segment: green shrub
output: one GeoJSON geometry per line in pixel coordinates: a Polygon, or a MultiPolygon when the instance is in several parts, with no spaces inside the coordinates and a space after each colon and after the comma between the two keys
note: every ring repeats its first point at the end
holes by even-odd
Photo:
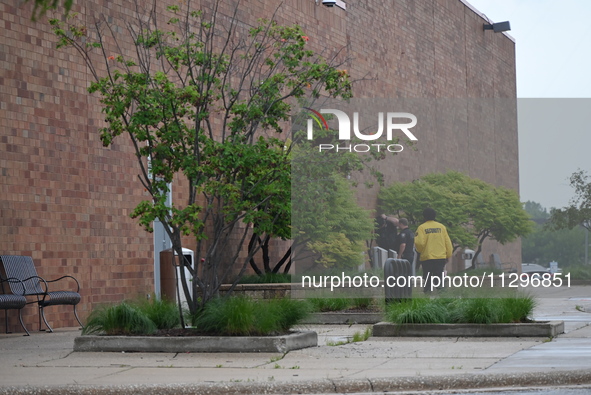
{"type": "Polygon", "coordinates": [[[563,273],[561,277],[564,279],[565,274],[570,274],[571,280],[575,279],[580,280],[591,280],[591,265],[573,265],[565,268],[563,273]]]}
{"type": "Polygon", "coordinates": [[[265,335],[283,333],[310,313],[308,304],[302,301],[287,299],[255,300],[251,298],[240,296],[210,300],[196,320],[196,325],[198,329],[208,333],[223,335],[265,335]]]}
{"type": "Polygon", "coordinates": [[[83,334],[100,333],[104,333],[108,335],[145,335],[154,333],[157,329],[155,324],[139,309],[125,302],[112,306],[99,308],[92,311],[84,328],[83,334]]]}
{"type": "Polygon", "coordinates": [[[150,301],[146,301],[139,303],[138,308],[142,312],[156,325],[157,329],[171,329],[180,326],[180,319],[178,305],[174,302],[162,299],[161,300],[153,299],[150,301]]]}

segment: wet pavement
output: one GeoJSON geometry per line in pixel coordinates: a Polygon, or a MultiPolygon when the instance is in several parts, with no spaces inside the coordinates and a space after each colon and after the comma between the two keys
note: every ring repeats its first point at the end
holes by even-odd
{"type": "MultiPolygon", "coordinates": [[[[445,394],[464,390],[479,391],[489,389],[541,387],[545,391],[557,386],[587,385],[582,391],[587,391],[591,385],[591,310],[591,287],[574,287],[569,289],[543,290],[534,314],[537,320],[564,320],[566,333],[554,338],[370,338],[364,342],[346,343],[356,332],[363,333],[368,325],[306,325],[301,328],[315,330],[319,336],[319,346],[285,353],[161,353],[73,352],[73,339],[81,333],[75,328],[57,329],[55,333],[33,332],[29,338],[18,334],[0,335],[0,394],[38,393],[73,394],[132,393],[151,394],[180,393],[237,394],[278,393],[367,393],[401,391],[422,391],[445,394]]],[[[572,388],[571,395],[579,395],[581,388],[572,388]]],[[[530,392],[547,395],[553,392],[530,392]]]]}

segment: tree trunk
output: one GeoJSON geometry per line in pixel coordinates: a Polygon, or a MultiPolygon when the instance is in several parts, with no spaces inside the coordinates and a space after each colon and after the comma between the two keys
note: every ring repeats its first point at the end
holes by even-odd
{"type": "MultiPolygon", "coordinates": [[[[255,261],[254,256],[250,258],[250,265],[257,275],[262,276],[263,272],[259,269],[255,261]]],[[[250,241],[248,246],[248,250],[251,251],[253,250],[254,244],[257,240],[259,235],[253,234],[250,241]]]]}
{"type": "Polygon", "coordinates": [[[291,247],[290,247],[281,259],[275,266],[273,270],[273,273],[277,273],[289,258],[289,261],[288,265],[286,266],[286,270],[284,270],[284,274],[288,272],[291,265],[291,258],[290,260],[291,254],[291,247]]]}

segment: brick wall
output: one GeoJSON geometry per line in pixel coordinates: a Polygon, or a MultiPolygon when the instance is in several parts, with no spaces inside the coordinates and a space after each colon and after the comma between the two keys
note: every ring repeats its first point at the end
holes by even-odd
{"type": "MultiPolygon", "coordinates": [[[[55,49],[53,36],[45,20],[30,22],[31,4],[19,5],[13,0],[0,0],[0,251],[4,254],[32,255],[41,276],[52,278],[71,273],[80,280],[82,288],[81,316],[84,320],[93,305],[141,296],[153,292],[153,239],[128,216],[135,206],[145,195],[137,180],[137,166],[132,149],[123,137],[110,147],[103,147],[97,135],[104,119],[97,98],[86,93],[91,76],[80,58],[72,51],[55,49]]],[[[300,23],[310,38],[309,45],[327,57],[338,56],[355,81],[354,92],[358,98],[449,98],[457,100],[475,99],[464,110],[449,116],[442,101],[431,110],[442,127],[423,127],[415,152],[408,150],[381,163],[387,183],[414,179],[425,173],[453,169],[498,185],[518,189],[517,134],[515,107],[515,45],[507,36],[482,30],[483,19],[459,0],[397,0],[347,1],[347,11],[317,5],[314,0],[290,0],[277,10],[278,0],[250,0],[241,4],[237,17],[246,25],[253,25],[259,17],[271,17],[275,11],[280,23],[300,23]],[[503,99],[482,107],[481,98],[503,99]]],[[[74,8],[88,24],[100,15],[115,23],[115,30],[124,37],[124,26],[118,17],[131,14],[132,1],[100,1],[75,3],[74,8]]],[[[47,310],[48,319],[55,327],[76,325],[70,307],[52,307],[47,310]]],[[[520,261],[520,243],[502,248],[491,243],[483,254],[498,252],[503,260],[520,261]]],[[[375,206],[378,188],[359,188],[359,202],[370,209],[375,206]]],[[[24,310],[25,324],[35,330],[37,315],[32,305],[24,310]]],[[[223,2],[222,13],[230,16],[233,2],[223,2]]],[[[12,330],[20,331],[15,315],[10,314],[12,330]]],[[[211,7],[211,1],[204,0],[193,4],[211,7]]],[[[128,40],[122,51],[132,51],[128,40]]],[[[160,2],[158,12],[163,14],[164,2],[160,2]]]]}

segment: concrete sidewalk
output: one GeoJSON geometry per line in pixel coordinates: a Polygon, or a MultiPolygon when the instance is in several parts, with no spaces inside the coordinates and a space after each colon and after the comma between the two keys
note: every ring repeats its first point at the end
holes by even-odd
{"type": "Polygon", "coordinates": [[[57,329],[54,334],[33,332],[29,338],[20,334],[0,335],[0,394],[63,393],[136,393],[149,394],[178,393],[220,394],[241,393],[326,393],[371,392],[533,386],[591,384],[591,315],[583,310],[591,311],[591,286],[569,291],[556,290],[540,299],[535,314],[537,320],[557,319],[565,321],[566,333],[556,338],[376,338],[361,342],[335,346],[330,344],[345,341],[356,332],[363,332],[368,325],[308,325],[304,327],[319,333],[319,346],[283,354],[197,353],[92,353],[72,351],[74,339],[81,332],[75,328],[57,329]]]}

